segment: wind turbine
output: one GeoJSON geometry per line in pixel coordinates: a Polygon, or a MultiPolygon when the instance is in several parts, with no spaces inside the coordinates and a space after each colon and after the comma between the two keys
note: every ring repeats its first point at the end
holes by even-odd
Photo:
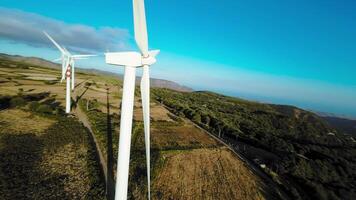
{"type": "Polygon", "coordinates": [[[130,152],[132,125],[134,98],[136,68],[141,67],[143,68],[143,73],[140,86],[141,88],[141,95],[143,112],[145,139],[147,168],[148,190],[148,199],[150,199],[150,106],[150,93],[149,70],[149,66],[156,62],[155,56],[159,53],[159,50],[148,51],[148,40],[146,22],[144,3],[144,0],[133,0],[133,8],[134,24],[135,40],[140,51],[140,53],[136,52],[126,52],[106,53],[105,57],[108,64],[124,66],[124,76],[123,91],[121,115],[118,158],[116,184],[115,200],[126,200],[127,198],[128,181],[130,152]]]}
{"type": "Polygon", "coordinates": [[[66,113],[70,113],[71,102],[70,91],[70,90],[74,90],[75,84],[75,72],[74,70],[75,60],[80,59],[86,59],[93,56],[97,56],[95,55],[71,55],[68,50],[64,47],[61,47],[47,32],[43,31],[43,32],[49,39],[59,50],[61,53],[61,57],[53,61],[61,61],[62,63],[62,73],[61,82],[66,78],[66,113]]]}

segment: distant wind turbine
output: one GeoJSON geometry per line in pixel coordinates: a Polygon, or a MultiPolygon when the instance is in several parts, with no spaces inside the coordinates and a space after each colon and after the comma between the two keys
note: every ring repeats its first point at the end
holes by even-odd
{"type": "Polygon", "coordinates": [[[59,49],[61,53],[61,57],[53,61],[61,61],[62,63],[62,73],[61,82],[66,78],[66,113],[70,113],[71,102],[70,91],[70,90],[74,90],[75,84],[75,75],[74,66],[75,62],[74,61],[78,59],[87,59],[88,57],[97,56],[95,55],[71,55],[66,48],[60,46],[47,32],[43,31],[43,32],[55,46],[59,49]]]}
{"type": "Polygon", "coordinates": [[[134,25],[135,39],[140,52],[127,52],[105,53],[106,63],[116,65],[125,66],[122,103],[120,127],[120,132],[118,158],[117,171],[116,185],[115,200],[127,200],[128,181],[131,138],[133,111],[136,67],[143,67],[143,73],[141,81],[141,95],[143,112],[145,139],[147,166],[148,192],[148,199],[150,199],[150,106],[150,93],[149,66],[156,62],[155,56],[159,53],[159,50],[148,51],[148,40],[146,22],[144,3],[144,0],[133,0],[133,7],[134,25]]]}

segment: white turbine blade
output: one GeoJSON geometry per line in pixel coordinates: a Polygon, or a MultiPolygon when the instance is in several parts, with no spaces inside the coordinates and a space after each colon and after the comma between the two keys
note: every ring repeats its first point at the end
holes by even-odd
{"type": "Polygon", "coordinates": [[[72,69],[71,74],[72,78],[71,79],[71,89],[74,90],[75,84],[75,74],[74,67],[75,63],[73,59],[72,61],[71,64],[71,71],[72,69]]]}
{"type": "Polygon", "coordinates": [[[67,49],[63,46],[63,48],[67,55],[71,56],[71,55],[67,49]]]}
{"type": "Polygon", "coordinates": [[[86,57],[82,58],[81,57],[79,58],[73,58],[76,60],[84,60],[89,58],[84,58],[86,57]]]}
{"type": "Polygon", "coordinates": [[[63,58],[58,58],[51,61],[54,62],[61,61],[62,59],[63,58]]]}
{"type": "Polygon", "coordinates": [[[87,58],[96,56],[98,55],[73,55],[70,57],[75,58],[87,58]]]}
{"type": "Polygon", "coordinates": [[[63,48],[46,32],[44,30],[43,32],[51,41],[64,55],[65,53],[65,52],[63,48]]]}
{"type": "Polygon", "coordinates": [[[66,73],[67,69],[70,64],[70,59],[68,56],[67,59],[64,59],[64,65],[61,66],[63,66],[62,71],[62,80],[66,79],[66,73]]]}
{"type": "Polygon", "coordinates": [[[63,57],[62,62],[62,72],[61,83],[65,78],[65,71],[66,61],[63,57]]]}
{"type": "Polygon", "coordinates": [[[149,55],[152,57],[156,57],[160,52],[160,50],[151,50],[150,52],[149,50],[149,55]]]}
{"type": "Polygon", "coordinates": [[[147,182],[148,192],[148,199],[150,199],[150,92],[149,71],[149,66],[144,64],[143,69],[143,73],[140,86],[141,90],[142,107],[143,111],[144,129],[145,139],[146,153],[147,169],[147,176],[148,184],[147,182]]]}
{"type": "Polygon", "coordinates": [[[115,65],[128,66],[137,67],[142,66],[142,55],[137,52],[118,52],[116,53],[106,53],[105,55],[106,63],[109,64],[115,65]]]}
{"type": "Polygon", "coordinates": [[[134,26],[135,40],[143,56],[146,57],[148,56],[148,40],[147,31],[146,18],[145,13],[144,0],[133,0],[133,4],[134,22],[134,26]]]}

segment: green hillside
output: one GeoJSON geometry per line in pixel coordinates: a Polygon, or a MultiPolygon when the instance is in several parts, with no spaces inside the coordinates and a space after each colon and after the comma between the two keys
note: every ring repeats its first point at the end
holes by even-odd
{"type": "Polygon", "coordinates": [[[152,92],[156,95],[156,99],[178,115],[187,117],[203,128],[218,136],[231,145],[239,152],[257,165],[264,167],[265,171],[289,193],[295,199],[356,199],[356,142],[351,136],[339,133],[322,119],[313,113],[294,107],[259,103],[225,96],[209,92],[198,92],[188,93],[178,92],[166,89],[156,89],[152,92]]]}

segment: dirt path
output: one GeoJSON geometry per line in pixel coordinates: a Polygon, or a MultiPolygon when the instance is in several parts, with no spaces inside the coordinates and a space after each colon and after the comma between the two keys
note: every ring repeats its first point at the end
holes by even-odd
{"type": "Polygon", "coordinates": [[[74,112],[77,117],[90,132],[91,133],[91,137],[94,142],[97,154],[99,158],[102,172],[103,172],[105,180],[105,182],[106,184],[108,179],[107,172],[107,165],[106,161],[99,144],[93,132],[89,121],[85,113],[81,110],[80,106],[77,106],[74,112]]]}

